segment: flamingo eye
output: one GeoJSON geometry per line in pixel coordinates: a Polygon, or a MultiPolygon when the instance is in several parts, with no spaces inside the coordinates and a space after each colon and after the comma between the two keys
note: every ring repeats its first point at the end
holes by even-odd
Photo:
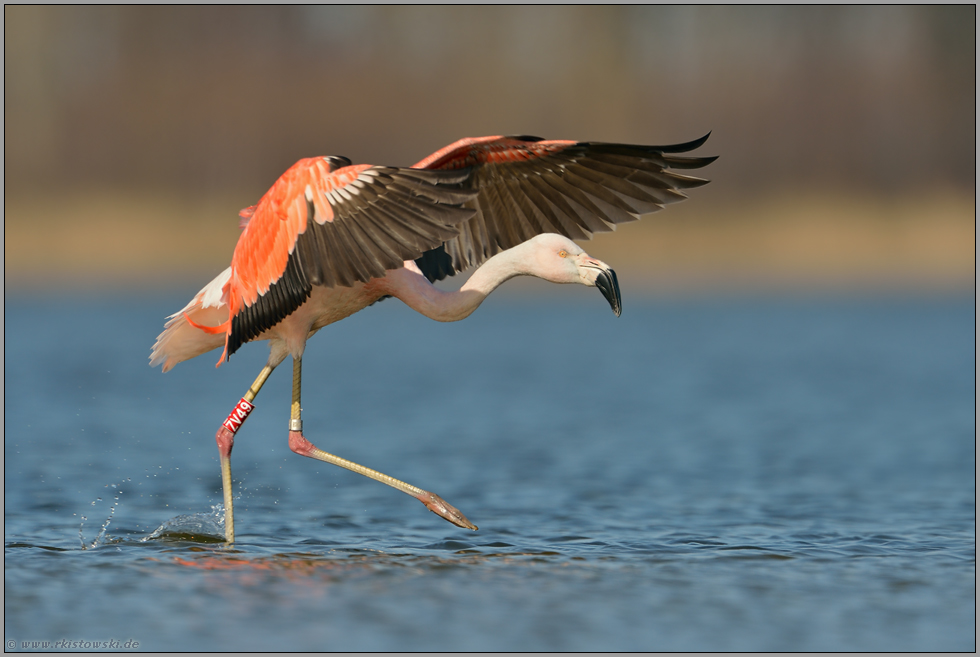
{"type": "Polygon", "coordinates": [[[563,258],[567,257],[567,251],[563,250],[560,250],[558,254],[559,256],[563,258]]]}

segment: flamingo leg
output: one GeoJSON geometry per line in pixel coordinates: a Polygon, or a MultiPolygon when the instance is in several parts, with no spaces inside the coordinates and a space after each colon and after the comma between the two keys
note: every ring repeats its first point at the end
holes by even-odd
{"type": "Polygon", "coordinates": [[[225,533],[226,541],[230,543],[234,542],[234,531],[232,478],[230,462],[230,456],[234,442],[234,436],[254,407],[251,403],[263,386],[276,365],[267,364],[245,394],[219,429],[216,435],[216,441],[219,449],[225,516],[225,533]]]}
{"type": "Polygon", "coordinates": [[[414,497],[423,503],[429,510],[457,526],[473,530],[478,529],[457,509],[435,494],[416,487],[390,476],[335,455],[322,451],[305,438],[302,433],[301,404],[300,400],[301,392],[302,359],[294,356],[293,385],[289,439],[289,447],[295,453],[332,464],[373,479],[414,497]]]}

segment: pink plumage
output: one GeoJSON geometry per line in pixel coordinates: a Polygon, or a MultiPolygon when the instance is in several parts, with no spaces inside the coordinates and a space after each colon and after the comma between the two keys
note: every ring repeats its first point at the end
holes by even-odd
{"type": "MultiPolygon", "coordinates": [[[[440,322],[467,318],[497,286],[514,276],[531,275],[556,283],[575,283],[599,288],[618,317],[622,307],[616,274],[608,265],[590,257],[574,242],[661,209],[667,204],[686,198],[682,190],[708,182],[674,170],[702,168],[716,158],[681,155],[702,145],[708,137],[670,147],[547,140],[527,136],[466,138],[439,150],[409,169],[358,164],[337,156],[307,158],[298,162],[279,178],[257,204],[240,212],[242,232],[228,268],[206,286],[183,309],[170,316],[151,353],[150,365],[162,365],[165,372],[181,362],[223,346],[220,363],[248,341],[269,340],[269,361],[242,400],[248,407],[274,368],[290,355],[295,363],[289,445],[294,452],[348,468],[411,494],[440,516],[462,527],[477,529],[459,511],[434,494],[319,450],[302,435],[300,396],[302,358],[307,340],[319,329],[359,311],[386,296],[398,298],[417,311],[440,322]],[[431,283],[477,265],[481,265],[458,292],[442,292],[431,283]]],[[[216,436],[222,463],[226,540],[234,541],[230,462],[234,433],[223,425],[216,436]]]]}

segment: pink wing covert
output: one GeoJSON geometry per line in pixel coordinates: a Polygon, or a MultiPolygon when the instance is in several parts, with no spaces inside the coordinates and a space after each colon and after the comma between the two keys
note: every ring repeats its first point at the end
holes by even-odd
{"type": "Polygon", "coordinates": [[[221,362],[241,346],[292,313],[309,297],[313,285],[346,286],[384,276],[387,269],[397,268],[458,234],[456,226],[472,216],[474,211],[460,206],[475,195],[461,185],[469,175],[469,171],[430,171],[352,164],[344,157],[317,157],[300,160],[282,175],[256,205],[240,212],[244,228],[232,256],[231,275],[223,290],[223,300],[228,308],[228,320],[215,327],[193,325],[205,331],[227,335],[221,362]]]}
{"type": "Polygon", "coordinates": [[[460,235],[416,262],[431,281],[480,264],[497,253],[517,245],[540,233],[558,233],[575,240],[590,239],[593,233],[613,230],[616,224],[632,221],[687,197],[681,190],[703,185],[708,181],[670,170],[701,168],[717,158],[674,155],[696,149],[706,141],[708,135],[698,140],[669,146],[652,146],[542,139],[532,136],[467,138],[458,141],[417,162],[416,167],[444,170],[473,169],[468,183],[478,192],[476,198],[465,205],[476,210],[474,217],[460,226],[460,235]]]}

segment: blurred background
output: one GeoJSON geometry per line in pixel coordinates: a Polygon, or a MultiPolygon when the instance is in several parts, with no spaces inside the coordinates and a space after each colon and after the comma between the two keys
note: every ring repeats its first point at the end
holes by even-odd
{"type": "Polygon", "coordinates": [[[722,156],[705,172],[713,184],[692,192],[692,200],[612,234],[598,236],[588,250],[630,276],[634,290],[827,289],[967,290],[973,288],[975,257],[975,6],[923,7],[5,7],[5,277],[13,288],[199,285],[228,265],[237,235],[238,209],[253,204],[282,172],[300,157],[338,153],[359,162],[407,166],[460,137],[528,133],[550,138],[662,144],[689,140],[713,131],[701,154],[722,156]]]}
{"type": "Polygon", "coordinates": [[[5,641],[134,638],[143,650],[610,651],[976,651],[975,6],[923,7],[4,7],[5,195],[5,491],[5,641]],[[267,358],[262,345],[242,349],[216,372],[214,351],[162,375],[145,360],[164,319],[228,264],[239,232],[238,209],[251,205],[300,157],[336,154],[357,162],[407,166],[463,136],[515,135],[669,145],[712,132],[699,154],[720,156],[689,200],[586,245],[618,271],[626,310],[617,320],[597,293],[530,280],[510,282],[463,324],[439,324],[391,301],[332,326],[307,346],[303,388],[308,436],[325,449],[439,492],[481,526],[479,534],[453,529],[406,496],[351,473],[294,456],[285,444],[289,365],[274,373],[234,446],[239,538],[232,551],[174,535],[220,517],[221,485],[213,432],[267,358]]]}

